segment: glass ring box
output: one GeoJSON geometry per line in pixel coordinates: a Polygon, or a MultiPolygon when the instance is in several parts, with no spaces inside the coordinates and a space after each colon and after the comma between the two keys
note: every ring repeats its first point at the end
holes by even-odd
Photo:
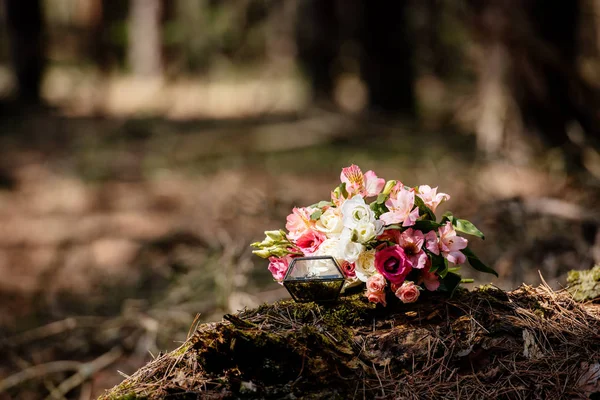
{"type": "Polygon", "coordinates": [[[345,281],[345,277],[335,259],[330,256],[313,256],[309,257],[301,257],[293,259],[283,281],[284,285],[294,300],[298,302],[331,302],[337,300],[341,291],[345,281]]]}

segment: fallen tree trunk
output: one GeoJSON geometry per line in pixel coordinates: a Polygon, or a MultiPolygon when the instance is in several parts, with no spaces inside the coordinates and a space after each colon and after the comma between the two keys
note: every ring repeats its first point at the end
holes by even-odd
{"type": "Polygon", "coordinates": [[[583,304],[575,302],[567,291],[555,292],[543,285],[536,288],[525,286],[509,293],[492,286],[484,286],[472,291],[459,290],[452,299],[425,293],[414,305],[392,304],[385,308],[375,307],[358,294],[331,305],[302,304],[284,301],[227,316],[223,322],[201,325],[181,347],[154,360],[105,394],[101,399],[185,399],[270,398],[284,399],[411,398],[600,398],[600,305],[590,302],[583,304]]]}

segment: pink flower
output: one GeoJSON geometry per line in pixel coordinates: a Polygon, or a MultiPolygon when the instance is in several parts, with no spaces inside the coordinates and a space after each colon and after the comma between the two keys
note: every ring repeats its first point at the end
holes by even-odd
{"type": "Polygon", "coordinates": [[[414,230],[410,228],[400,234],[398,243],[411,262],[412,268],[421,269],[423,268],[428,260],[428,257],[422,249],[425,239],[423,233],[419,230],[414,230]]]}
{"type": "Polygon", "coordinates": [[[382,191],[385,184],[385,180],[377,177],[377,175],[372,171],[367,171],[364,175],[359,167],[355,165],[351,165],[350,167],[343,168],[340,177],[341,181],[346,184],[346,190],[350,196],[358,194],[364,197],[369,197],[378,195],[382,191]]]}
{"type": "Polygon", "coordinates": [[[418,187],[417,194],[430,209],[434,212],[439,204],[450,199],[450,195],[443,193],[437,193],[437,187],[433,188],[427,185],[422,185],[418,187]]]}
{"type": "Polygon", "coordinates": [[[389,198],[385,204],[389,211],[381,215],[380,219],[387,225],[398,223],[402,223],[403,226],[413,226],[419,215],[418,208],[414,208],[414,191],[410,190],[400,189],[396,195],[389,198]]]}
{"type": "Polygon", "coordinates": [[[302,249],[303,253],[308,254],[306,255],[315,253],[323,241],[326,240],[326,236],[321,232],[310,229],[304,232],[301,236],[296,239],[295,244],[302,249]]]}
{"type": "Polygon", "coordinates": [[[420,293],[419,287],[415,285],[413,281],[406,281],[396,290],[395,295],[404,303],[412,303],[416,302],[419,297],[420,293]]]}
{"type": "Polygon", "coordinates": [[[356,276],[355,269],[355,263],[351,263],[345,260],[340,260],[341,262],[339,265],[343,273],[346,278],[353,278],[356,276]]]}
{"type": "Polygon", "coordinates": [[[286,219],[286,228],[289,232],[289,238],[293,240],[297,239],[301,236],[314,225],[314,223],[309,216],[317,209],[309,208],[300,208],[294,207],[291,214],[288,215],[286,219]]]}
{"type": "Polygon", "coordinates": [[[466,261],[466,257],[460,250],[467,248],[468,240],[457,235],[455,229],[449,221],[446,224],[438,229],[440,238],[439,247],[444,257],[450,262],[454,264],[461,264],[466,261]]]}
{"type": "Polygon", "coordinates": [[[376,253],[375,258],[375,267],[386,279],[392,283],[399,283],[403,282],[412,269],[412,264],[402,248],[398,245],[395,245],[384,248],[376,253]]]}
{"type": "Polygon", "coordinates": [[[425,235],[425,245],[427,249],[433,253],[433,254],[438,255],[440,254],[439,250],[439,246],[437,234],[433,231],[431,231],[426,234],[425,235]]]}
{"type": "Polygon", "coordinates": [[[380,292],[368,292],[367,291],[366,296],[369,302],[384,304],[382,305],[386,306],[386,301],[385,294],[384,292],[378,293],[380,292]]]}
{"type": "Polygon", "coordinates": [[[380,274],[375,274],[368,278],[366,286],[367,286],[367,290],[370,292],[383,292],[385,289],[386,285],[386,281],[384,277],[380,274]]]}
{"type": "Polygon", "coordinates": [[[422,271],[418,284],[424,283],[426,288],[430,291],[434,291],[438,289],[440,285],[439,279],[437,275],[434,273],[428,271],[429,266],[426,269],[422,271]]]}
{"type": "Polygon", "coordinates": [[[293,258],[289,255],[282,258],[273,257],[269,257],[269,264],[268,269],[272,274],[274,279],[280,282],[284,279],[288,269],[290,263],[293,258]]]}

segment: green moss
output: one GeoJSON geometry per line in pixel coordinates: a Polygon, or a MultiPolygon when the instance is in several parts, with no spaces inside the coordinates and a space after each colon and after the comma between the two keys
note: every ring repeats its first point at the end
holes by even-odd
{"type": "Polygon", "coordinates": [[[567,280],[569,284],[568,290],[576,301],[585,301],[589,300],[600,299],[600,265],[597,265],[590,270],[580,271],[570,271],[567,280]]]}
{"type": "Polygon", "coordinates": [[[191,343],[187,342],[183,344],[183,345],[176,349],[172,352],[171,353],[172,356],[177,357],[184,355],[191,347],[192,346],[191,343]]]}

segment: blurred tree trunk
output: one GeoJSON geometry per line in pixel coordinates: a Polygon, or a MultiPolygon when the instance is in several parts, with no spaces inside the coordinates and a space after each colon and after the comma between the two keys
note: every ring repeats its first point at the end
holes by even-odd
{"type": "Polygon", "coordinates": [[[506,125],[512,119],[519,119],[525,133],[538,134],[549,146],[563,149],[567,167],[578,171],[582,166],[580,143],[574,143],[569,137],[569,131],[576,122],[585,133],[588,141],[596,140],[600,127],[597,112],[599,103],[597,94],[583,80],[578,70],[578,32],[581,9],[578,1],[550,2],[539,0],[529,0],[521,2],[517,5],[499,0],[470,0],[474,31],[483,48],[484,67],[480,69],[480,100],[482,107],[481,117],[477,127],[478,141],[485,152],[496,152],[505,138],[506,125]],[[509,100],[500,96],[498,87],[503,80],[509,100]],[[507,111],[510,101],[514,102],[517,112],[510,115],[507,111]]]}
{"type": "Polygon", "coordinates": [[[19,99],[24,102],[36,104],[40,102],[40,88],[46,63],[45,56],[45,45],[43,37],[44,25],[41,4],[41,0],[5,0],[6,14],[11,51],[13,64],[17,81],[19,99]]]}
{"type": "Polygon", "coordinates": [[[336,0],[305,0],[298,2],[298,6],[295,36],[299,63],[306,73],[313,91],[315,100],[332,100],[335,78],[335,61],[337,60],[339,47],[338,33],[339,29],[336,13],[336,0]]]}
{"type": "Polygon", "coordinates": [[[316,98],[329,100],[333,98],[337,78],[344,73],[357,73],[368,89],[369,108],[376,111],[414,115],[415,106],[412,44],[410,44],[407,13],[410,2],[403,0],[375,1],[367,0],[341,1],[337,0],[308,0],[299,2],[298,6],[296,26],[296,43],[299,62],[307,74],[316,98]]]}
{"type": "Polygon", "coordinates": [[[413,53],[409,34],[407,13],[410,2],[403,0],[380,1],[363,0],[363,11],[364,27],[362,31],[362,46],[361,69],[362,76],[368,88],[370,108],[378,111],[399,113],[409,116],[414,116],[415,108],[413,61],[413,53]]]}
{"type": "Polygon", "coordinates": [[[161,4],[160,0],[130,0],[130,6],[128,56],[129,65],[134,75],[140,77],[160,77],[162,74],[161,33],[161,4]]]}

